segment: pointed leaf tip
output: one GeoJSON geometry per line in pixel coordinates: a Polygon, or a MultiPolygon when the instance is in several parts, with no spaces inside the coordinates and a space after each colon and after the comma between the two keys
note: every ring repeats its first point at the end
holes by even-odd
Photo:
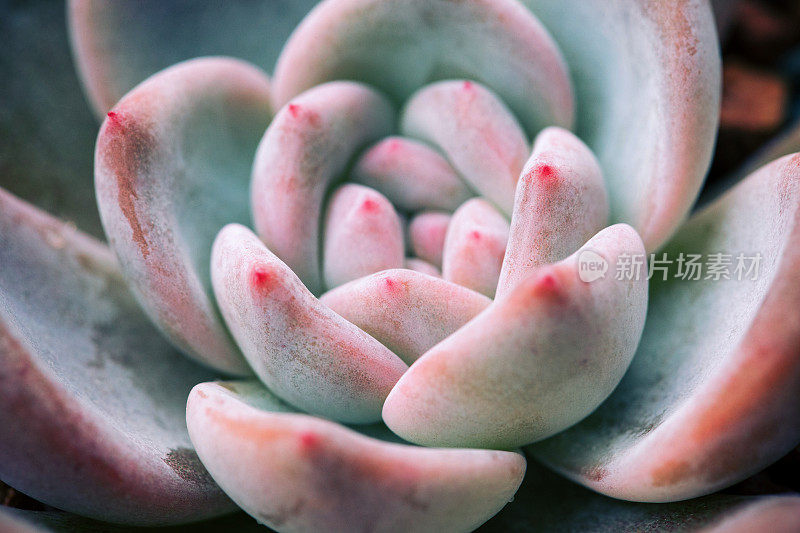
{"type": "Polygon", "coordinates": [[[497,290],[499,296],[510,289],[529,272],[537,266],[562,260],[574,252],[593,235],[606,225],[608,217],[608,200],[600,166],[590,149],[575,135],[561,128],[549,127],[538,134],[533,152],[525,165],[517,184],[507,249],[504,257],[497,290]]]}
{"type": "Polygon", "coordinates": [[[407,367],[397,356],[372,337],[328,308],[309,292],[292,270],[265,247],[255,234],[241,225],[232,224],[222,228],[214,244],[211,268],[213,287],[224,319],[246,358],[260,379],[285,400],[307,411],[350,423],[365,423],[379,420],[382,403],[391,388],[407,367]]]}
{"type": "Polygon", "coordinates": [[[573,255],[559,263],[540,267],[460,329],[433,347],[410,367],[391,392],[383,407],[383,417],[387,425],[401,437],[425,445],[460,445],[509,448],[544,438],[572,425],[595,409],[614,389],[630,363],[641,334],[647,307],[647,278],[617,279],[612,274],[589,281],[581,280],[579,267],[581,252],[590,250],[612,265],[624,254],[644,256],[644,247],[637,233],[628,225],[614,225],[600,232],[573,255]]]}
{"type": "Polygon", "coordinates": [[[251,205],[256,231],[269,248],[296,273],[313,293],[319,294],[324,287],[319,257],[324,198],[330,182],[341,173],[359,148],[389,134],[393,126],[394,113],[388,99],[365,84],[338,81],[320,85],[298,96],[280,110],[259,144],[252,170],[251,205]]]}
{"type": "Polygon", "coordinates": [[[328,201],[327,210],[324,219],[323,252],[323,273],[326,286],[332,288],[353,280],[379,271],[403,266],[405,248],[402,221],[389,200],[374,189],[356,184],[348,183],[335,190],[328,201]]]}

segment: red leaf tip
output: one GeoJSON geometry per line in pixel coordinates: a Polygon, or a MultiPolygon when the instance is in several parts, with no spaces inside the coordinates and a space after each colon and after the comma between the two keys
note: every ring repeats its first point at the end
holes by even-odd
{"type": "Polygon", "coordinates": [[[262,265],[255,265],[250,272],[250,284],[252,288],[261,291],[268,290],[274,283],[276,279],[274,272],[269,267],[262,265]]]}
{"type": "Polygon", "coordinates": [[[305,451],[309,451],[314,449],[318,447],[320,441],[319,436],[315,433],[310,431],[306,431],[299,434],[299,439],[300,447],[305,451]]]}
{"type": "Polygon", "coordinates": [[[550,269],[533,278],[529,285],[529,295],[536,298],[542,298],[555,301],[560,301],[566,298],[565,288],[562,281],[557,273],[550,269]]]}
{"type": "Polygon", "coordinates": [[[550,183],[555,181],[557,177],[557,173],[555,168],[548,164],[540,164],[535,166],[532,173],[539,178],[539,180],[546,183],[550,183]]]}
{"type": "Polygon", "coordinates": [[[361,210],[366,213],[374,214],[380,212],[380,203],[376,200],[372,198],[365,198],[361,204],[361,210]]]}
{"type": "Polygon", "coordinates": [[[123,117],[121,113],[113,111],[109,111],[107,114],[107,119],[110,126],[121,128],[122,126],[122,119],[123,117]]]}

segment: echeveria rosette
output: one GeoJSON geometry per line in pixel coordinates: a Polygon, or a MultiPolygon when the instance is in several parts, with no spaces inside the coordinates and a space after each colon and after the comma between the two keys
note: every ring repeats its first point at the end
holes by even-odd
{"type": "MultiPolygon", "coordinates": [[[[664,249],[670,252],[761,251],[767,263],[758,282],[652,282],[639,279],[582,281],[577,272],[580,249],[609,259],[652,251],[668,240],[693,202],[709,161],[717,119],[719,60],[710,10],[703,1],[576,2],[567,13],[559,0],[430,1],[328,0],[313,9],[287,41],[271,82],[255,65],[223,57],[177,60],[207,53],[231,53],[270,69],[289,25],[313,2],[295,3],[283,14],[275,4],[228,6],[218,17],[204,6],[144,8],[133,4],[72,1],[69,10],[76,58],[94,106],[105,118],[96,144],[95,177],[102,220],[125,279],[154,325],[184,354],[221,372],[261,379],[202,383],[192,390],[182,424],[187,388],[218,376],[181,360],[153,333],[124,290],[109,250],[4,195],[3,261],[14,265],[1,286],[2,398],[19,407],[6,412],[9,427],[23,418],[38,422],[6,439],[0,477],[48,503],[97,518],[128,523],[178,523],[223,513],[231,504],[211,480],[253,517],[281,531],[320,529],[472,529],[496,513],[516,493],[527,467],[520,445],[550,466],[597,491],[632,500],[669,501],[711,493],[758,470],[797,444],[800,382],[797,265],[799,173],[796,156],[770,164],[685,225],[664,249]],[[251,28],[283,28],[272,35],[221,40],[218,26],[245,14],[251,28]],[[20,470],[30,449],[48,460],[20,470]],[[50,436],[78,430],[74,446],[50,436]],[[126,324],[108,332],[107,314],[126,324]]],[[[587,504],[610,523],[642,528],[667,515],[695,526],[736,501],[716,496],[657,510],[605,499],[562,482],[564,508],[578,529],[587,504]]],[[[797,508],[796,500],[755,503],[730,520],[750,523],[797,508]]],[[[559,484],[535,466],[527,476],[553,488],[559,484]]]]}

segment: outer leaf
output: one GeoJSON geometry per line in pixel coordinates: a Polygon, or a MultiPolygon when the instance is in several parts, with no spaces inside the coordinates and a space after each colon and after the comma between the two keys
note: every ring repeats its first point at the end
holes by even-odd
{"type": "Polygon", "coordinates": [[[458,449],[454,450],[428,449],[395,443],[392,435],[381,426],[367,428],[368,437],[331,422],[296,413],[260,386],[246,382],[203,383],[193,390],[188,403],[187,420],[191,436],[203,461],[214,477],[239,505],[258,520],[281,531],[469,531],[492,516],[510,500],[521,482],[525,468],[524,456],[515,452],[458,449]]]}
{"type": "Polygon", "coordinates": [[[245,59],[270,72],[287,37],[300,20],[318,0],[282,0],[210,3],[187,0],[117,0],[110,2],[99,0],[70,0],[68,10],[73,51],[88,95],[100,118],[127,92],[147,77],[180,61],[206,55],[226,55],[245,59]]]}
{"type": "Polygon", "coordinates": [[[310,293],[291,269],[266,248],[251,231],[241,225],[229,225],[222,229],[214,244],[212,255],[212,277],[216,296],[226,322],[246,357],[260,379],[287,401],[312,413],[351,423],[365,423],[379,421],[381,407],[385,397],[407,367],[397,356],[372,337],[325,306],[310,293]]]}
{"type": "Polygon", "coordinates": [[[348,283],[322,295],[320,301],[348,320],[374,337],[401,357],[409,365],[436,344],[457,330],[489,305],[490,299],[465,287],[410,270],[399,269],[382,272],[348,283]]]}
{"type": "Polygon", "coordinates": [[[177,347],[195,359],[220,370],[238,374],[249,374],[249,369],[223,326],[210,293],[209,260],[211,243],[219,228],[227,223],[248,220],[248,187],[252,155],[270,117],[268,83],[262,72],[240,61],[221,58],[201,58],[177,65],[153,76],[130,92],[109,113],[100,130],[95,157],[95,182],[103,225],[128,280],[149,316],[177,347]]]}
{"type": "Polygon", "coordinates": [[[388,396],[383,409],[384,422],[397,434],[411,441],[427,445],[460,445],[507,448],[541,439],[569,427],[594,410],[614,389],[631,361],[643,327],[647,304],[647,285],[644,278],[619,280],[611,275],[591,281],[582,281],[577,272],[583,251],[599,254],[613,265],[622,254],[645,254],[640,238],[630,226],[616,225],[600,232],[579,251],[562,262],[540,268],[456,332],[432,348],[409,368],[388,396]]]}
{"type": "MultiPolygon", "coordinates": [[[[264,527],[258,524],[254,519],[243,512],[239,512],[219,518],[188,525],[180,525],[163,527],[141,527],[110,524],[106,522],[102,522],[61,511],[32,511],[0,507],[0,527],[2,527],[2,515],[6,515],[13,520],[20,522],[31,529],[25,530],[25,533],[40,533],[44,532],[57,533],[218,533],[222,531],[234,531],[238,533],[265,533],[264,527]]],[[[3,533],[12,533],[3,529],[3,533]]]]}
{"type": "Polygon", "coordinates": [[[253,165],[251,198],[253,217],[257,232],[271,250],[292,268],[312,292],[319,293],[323,287],[320,270],[320,231],[324,197],[331,182],[341,174],[358,149],[390,133],[394,120],[392,108],[383,95],[364,85],[350,82],[332,82],[314,88],[299,96],[279,111],[260,143],[253,165]]]}
{"type": "MultiPolygon", "coordinates": [[[[772,533],[787,533],[797,531],[790,528],[794,517],[780,516],[787,510],[798,511],[798,496],[747,497],[719,494],[691,500],[666,504],[647,504],[621,501],[603,496],[572,483],[530,461],[525,479],[513,502],[480,529],[479,533],[499,532],[506,533],[538,532],[547,533],[595,533],[694,532],[717,523],[727,517],[745,517],[751,528],[745,531],[768,531],[772,533]],[[751,518],[757,520],[764,517],[774,518],[769,527],[756,527],[758,522],[750,522],[751,518]]],[[[728,532],[723,527],[713,533],[728,532]]]]}
{"type": "Polygon", "coordinates": [[[800,118],[797,118],[782,131],[748,158],[744,164],[734,172],[723,179],[713,182],[705,187],[698,203],[702,204],[714,199],[726,190],[733,186],[746,176],[768,163],[781,157],[800,151],[800,118]]]}
{"type": "Polygon", "coordinates": [[[185,401],[191,386],[212,376],[175,353],[154,329],[127,292],[109,250],[96,241],[47,216],[0,189],[0,404],[0,477],[15,488],[50,505],[105,520],[143,524],[179,523],[221,514],[232,507],[201,466],[191,446],[183,421],[185,401]]]}
{"type": "Polygon", "coordinates": [[[780,496],[763,499],[759,502],[748,506],[704,530],[705,533],[747,533],[755,531],[769,531],[773,533],[792,533],[800,530],[800,495],[793,496],[780,496]]]}
{"type": "Polygon", "coordinates": [[[453,78],[473,79],[486,85],[497,93],[508,105],[530,133],[551,124],[569,127],[573,121],[572,90],[566,67],[557,48],[545,29],[531,13],[513,0],[471,0],[463,3],[444,0],[329,0],[322,3],[298,26],[281,53],[275,72],[275,93],[277,104],[283,105],[299,93],[323,82],[339,79],[353,79],[374,85],[400,102],[420,87],[432,81],[453,78]]]}
{"type": "Polygon", "coordinates": [[[669,3],[658,0],[585,0],[570,2],[568,13],[563,0],[522,0],[542,21],[563,51],[574,79],[577,99],[577,135],[591,147],[600,161],[608,187],[612,222],[626,222],[638,230],[650,252],[666,241],[687,214],[700,188],[711,159],[718,121],[721,79],[720,57],[712,12],[706,0],[677,0],[669,3]]]}
{"type": "Polygon", "coordinates": [[[800,344],[800,283],[796,274],[800,270],[800,155],[783,157],[758,171],[689,221],[667,248],[668,258],[677,259],[680,252],[733,254],[731,272],[735,269],[737,253],[762,255],[756,279],[688,281],[674,278],[678,268],[674,263],[666,282],[658,272],[652,282],[652,297],[648,320],[636,358],[616,391],[596,412],[575,427],[530,449],[534,454],[568,476],[596,490],[620,498],[645,501],[669,501],[706,494],[744,479],[785,454],[800,441],[800,344]]]}
{"type": "Polygon", "coordinates": [[[15,511],[0,506],[0,530],[6,533],[47,533],[48,530],[40,527],[34,523],[26,520],[22,516],[17,516],[15,511]]]}

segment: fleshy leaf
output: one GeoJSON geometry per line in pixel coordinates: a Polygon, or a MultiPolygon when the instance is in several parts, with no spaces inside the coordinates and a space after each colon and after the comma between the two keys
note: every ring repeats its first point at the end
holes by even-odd
{"type": "Polygon", "coordinates": [[[404,233],[401,220],[390,201],[376,190],[356,184],[348,183],[335,190],[328,201],[324,226],[323,249],[323,270],[326,286],[331,288],[379,271],[394,268],[402,268],[404,261],[404,233]]]}
{"type": "MultiPolygon", "coordinates": [[[[691,500],[664,504],[640,503],[617,500],[596,493],[567,480],[531,461],[528,465],[526,477],[513,501],[484,526],[478,529],[478,533],[527,533],[531,532],[588,533],[697,532],[708,526],[714,527],[727,518],[742,517],[753,527],[758,523],[749,520],[770,517],[774,520],[768,528],[752,528],[744,531],[768,531],[772,533],[793,533],[797,529],[790,529],[794,517],[786,517],[782,512],[793,509],[797,514],[798,497],[789,495],[755,497],[717,494],[691,500]]],[[[711,530],[717,533],[729,530],[711,530]]]]}
{"type": "Polygon", "coordinates": [[[185,400],[192,385],[214,377],[174,351],[150,324],[126,289],[111,252],[105,246],[0,190],[0,403],[0,478],[15,488],[50,505],[103,520],[141,524],[170,524],[202,519],[231,510],[232,505],[211,480],[192,449],[184,424],[185,400]]]}
{"type": "Polygon", "coordinates": [[[582,141],[566,130],[552,126],[542,131],[536,138],[533,153],[526,164],[517,184],[510,234],[497,289],[498,295],[505,293],[537,266],[562,260],[574,252],[593,235],[605,226],[608,218],[608,200],[600,168],[595,157],[582,141]]]}
{"type": "Polygon", "coordinates": [[[759,531],[775,533],[792,533],[800,530],[800,495],[775,496],[768,498],[763,498],[758,502],[743,507],[736,512],[703,530],[703,533],[749,533],[759,531]]]}
{"type": "Polygon", "coordinates": [[[190,395],[187,412],[189,430],[201,459],[217,481],[239,506],[266,525],[285,532],[308,531],[400,530],[405,531],[470,531],[497,512],[512,498],[524,475],[526,459],[517,452],[463,449],[431,449],[402,444],[382,426],[365,427],[366,436],[332,422],[294,412],[264,388],[250,381],[199,384],[190,395]]]}
{"type": "Polygon", "coordinates": [[[644,324],[647,305],[647,284],[645,278],[619,279],[610,274],[585,281],[578,275],[583,254],[591,254],[613,265],[621,255],[644,255],[643,243],[634,230],[626,225],[615,225],[600,232],[580,250],[562,262],[541,267],[459,330],[432,348],[411,366],[390,393],[383,408],[383,419],[390,428],[405,439],[425,445],[473,446],[507,448],[545,438],[574,424],[595,409],[611,392],[622,377],[632,358],[644,324]]]}
{"type": "Polygon", "coordinates": [[[587,419],[563,433],[530,448],[533,453],[564,474],[596,490],[615,497],[643,501],[670,501],[706,494],[748,477],[788,452],[800,439],[800,314],[800,283],[796,274],[800,269],[800,154],[779,159],[756,172],[690,220],[665,249],[667,272],[656,271],[651,284],[651,303],[646,327],[633,364],[613,395],[587,419]],[[726,280],[705,269],[699,272],[690,265],[691,254],[706,254],[692,261],[696,265],[730,263],[726,280]],[[740,253],[745,270],[736,274],[740,253]]]}
{"type": "Polygon", "coordinates": [[[403,137],[388,137],[373,146],[361,156],[354,167],[351,178],[355,181],[372,187],[382,192],[399,208],[409,212],[425,210],[442,210],[452,212],[462,203],[474,195],[454,170],[448,161],[438,152],[427,145],[415,140],[403,137]]]}
{"type": "Polygon", "coordinates": [[[792,154],[800,151],[800,117],[798,117],[782,131],[758,150],[746,160],[745,164],[723,179],[719,179],[707,185],[702,192],[699,203],[707,203],[717,197],[726,190],[735,185],[745,177],[768,163],[786,155],[792,154]]]}
{"type": "Polygon", "coordinates": [[[415,257],[405,258],[404,268],[415,271],[435,277],[441,278],[441,273],[436,266],[422,259],[421,259],[415,257]]]}
{"type": "Polygon", "coordinates": [[[235,374],[249,374],[247,365],[222,324],[212,297],[208,270],[211,244],[219,228],[228,222],[247,222],[250,161],[270,117],[268,80],[260,70],[237,60],[222,58],[200,58],[176,65],[153,76],[128,93],[108,115],[101,128],[95,154],[95,183],[102,221],[112,247],[116,252],[128,282],[152,320],[178,348],[202,363],[235,374]]]}
{"type": "Polygon", "coordinates": [[[322,295],[319,300],[340,315],[374,337],[401,357],[409,365],[429,349],[465,324],[489,305],[490,299],[465,287],[410,270],[401,269],[381,272],[343,285],[322,295]]]}
{"type": "Polygon", "coordinates": [[[227,516],[192,524],[185,524],[173,526],[146,528],[111,524],[57,510],[41,511],[33,511],[14,508],[5,508],[0,505],[0,530],[4,533],[218,533],[222,531],[234,531],[238,533],[265,533],[264,527],[256,522],[253,518],[241,511],[227,516]],[[3,529],[3,514],[30,528],[22,531],[3,529]]]}
{"type": "Polygon", "coordinates": [[[43,528],[31,521],[25,520],[24,516],[18,516],[18,511],[0,506],[0,531],[7,533],[48,533],[48,529],[43,528]]]}
{"type": "Polygon", "coordinates": [[[339,79],[353,79],[374,85],[401,103],[422,86],[433,81],[456,78],[473,79],[491,88],[510,108],[531,134],[548,125],[572,126],[574,113],[572,89],[566,65],[547,31],[532,14],[516,1],[504,0],[457,2],[442,0],[343,0],[324,2],[307,16],[294,32],[281,53],[275,71],[275,98],[281,106],[299,93],[323,82],[339,79]]]}
{"type": "Polygon", "coordinates": [[[442,262],[442,274],[444,279],[464,286],[490,297],[494,297],[498,282],[509,236],[509,223],[488,201],[478,198],[474,198],[464,203],[453,215],[447,230],[444,244],[442,262]]]}
{"type": "Polygon", "coordinates": [[[479,83],[468,81],[444,81],[423,87],[411,97],[403,109],[400,127],[402,134],[422,139],[441,149],[453,166],[473,188],[509,215],[513,207],[516,184],[530,151],[526,135],[512,113],[494,93],[479,83]]]}
{"type": "Polygon", "coordinates": [[[415,255],[441,269],[444,244],[451,217],[449,213],[437,211],[423,211],[412,218],[408,226],[408,236],[410,243],[410,247],[415,255]]]}
{"type": "Polygon", "coordinates": [[[245,59],[267,71],[272,71],[276,59],[291,31],[319,0],[293,0],[289,1],[200,3],[190,0],[116,0],[112,2],[99,2],[92,0],[70,0],[68,11],[73,52],[88,95],[100,118],[127,92],[147,77],[178,62],[201,56],[224,55],[245,59]]]}
{"type": "Polygon", "coordinates": [[[215,293],[224,318],[245,356],[260,379],[285,400],[309,412],[349,423],[367,423],[379,420],[382,403],[389,391],[406,369],[406,365],[393,353],[369,335],[328,308],[309,292],[294,272],[268,249],[248,228],[233,224],[222,229],[214,244],[212,255],[212,277],[215,293]]]}
{"type": "Polygon", "coordinates": [[[257,232],[269,248],[296,273],[309,289],[316,294],[323,290],[320,269],[320,229],[324,198],[330,183],[342,173],[359,148],[390,133],[394,120],[394,112],[385,97],[365,85],[349,82],[331,82],[311,89],[294,99],[280,110],[262,139],[255,157],[251,191],[252,212],[257,232]]]}
{"type": "Polygon", "coordinates": [[[611,221],[631,224],[642,237],[648,251],[655,251],[669,238],[689,211],[703,182],[713,151],[720,110],[721,64],[713,14],[707,0],[678,0],[666,3],[660,0],[584,0],[570,3],[567,15],[563,0],[522,0],[547,27],[563,52],[573,77],[578,108],[576,134],[597,154],[608,186],[611,221]]]}

